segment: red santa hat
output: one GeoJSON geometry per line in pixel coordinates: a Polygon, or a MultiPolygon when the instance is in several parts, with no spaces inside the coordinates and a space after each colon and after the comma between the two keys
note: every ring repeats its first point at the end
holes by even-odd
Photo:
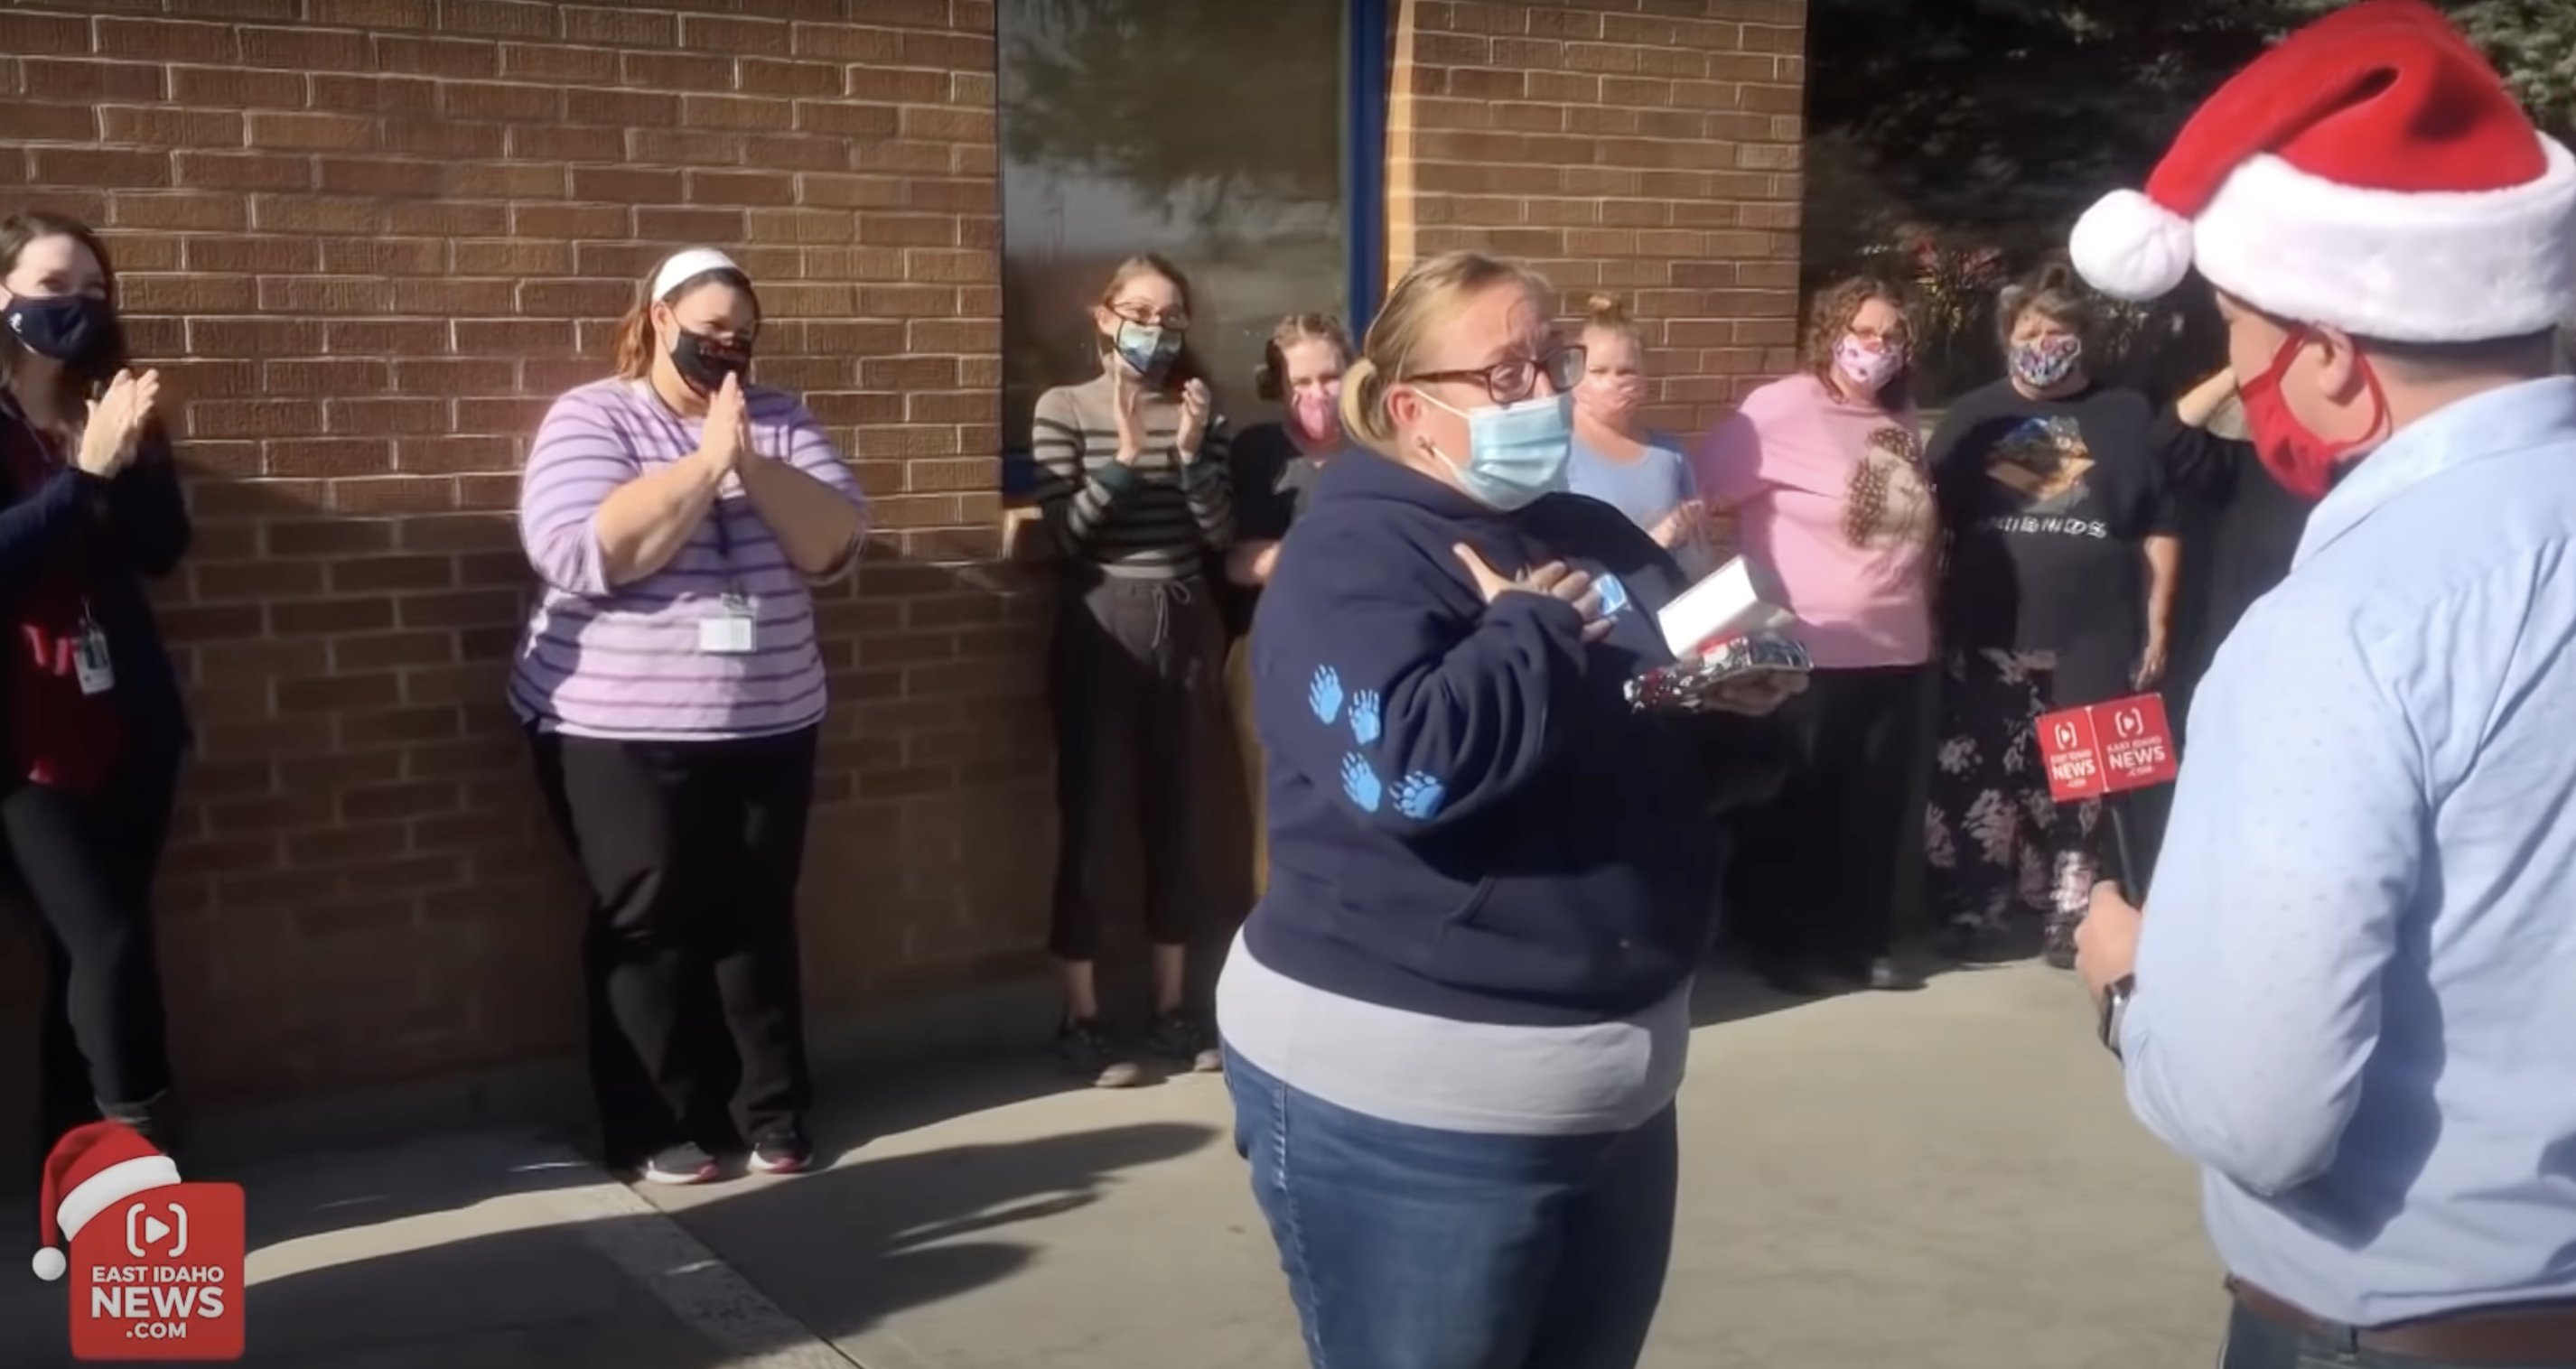
{"type": "Polygon", "coordinates": [[[2538,333],[2576,316],[2576,157],[2537,130],[2490,65],[2449,21],[2423,0],[2365,0],[2294,33],[2230,80],[2191,119],[2141,192],[2114,191],[2082,216],[2069,244],[2076,269],[2097,288],[2129,301],[2155,298],[2178,286],[2192,267],[2225,292],[2277,317],[2390,341],[2429,343],[2478,341],[2538,333]]]}
{"type": "Polygon", "coordinates": [[[59,1246],[68,1244],[89,1221],[119,1203],[146,1191],[182,1182],[174,1163],[129,1125],[104,1120],[72,1129],[57,1142],[44,1167],[41,1198],[42,1247],[34,1254],[33,1267],[39,1278],[51,1281],[63,1277],[68,1261],[59,1246]]]}

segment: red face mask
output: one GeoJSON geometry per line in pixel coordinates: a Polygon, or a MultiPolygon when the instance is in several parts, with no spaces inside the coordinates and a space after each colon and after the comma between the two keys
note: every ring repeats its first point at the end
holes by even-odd
{"type": "Polygon", "coordinates": [[[2365,359],[2360,362],[2365,383],[2376,412],[2367,437],[2347,442],[2330,442],[2314,432],[2290,410],[2281,388],[2287,370],[2309,338],[2304,332],[2295,330],[2285,339],[2264,374],[2240,384],[2239,395],[2250,437],[2263,464],[2284,490],[2311,502],[2322,499],[2331,486],[2336,469],[2376,439],[2388,412],[2379,381],[2365,359]]]}

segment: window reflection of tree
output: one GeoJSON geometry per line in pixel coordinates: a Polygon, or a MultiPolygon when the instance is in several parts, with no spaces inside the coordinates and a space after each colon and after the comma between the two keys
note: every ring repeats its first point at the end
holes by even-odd
{"type": "Polygon", "coordinates": [[[1282,0],[1261,4],[1118,0],[1004,0],[998,8],[1003,175],[1019,182],[1006,197],[1004,309],[1007,432],[1017,446],[1038,391],[1087,374],[1097,354],[1084,311],[1118,259],[1135,250],[1162,250],[1192,275],[1198,296],[1193,339],[1217,377],[1226,411],[1238,426],[1255,418],[1249,379],[1269,324],[1284,312],[1340,306],[1346,271],[1343,220],[1344,0],[1282,0]],[[1079,221],[1106,188],[1133,205],[1138,240],[1109,242],[1079,221]]]}

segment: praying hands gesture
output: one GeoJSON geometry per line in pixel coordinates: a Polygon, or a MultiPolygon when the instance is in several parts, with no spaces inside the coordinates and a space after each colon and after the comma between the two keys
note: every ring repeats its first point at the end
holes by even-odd
{"type": "Polygon", "coordinates": [[[75,463],[85,473],[103,479],[114,477],[130,464],[139,449],[139,441],[152,416],[158,389],[158,370],[149,370],[138,376],[129,370],[119,370],[101,399],[90,401],[75,463]]]}
{"type": "Polygon", "coordinates": [[[751,435],[746,405],[737,377],[729,373],[710,398],[697,454],[719,485],[728,475],[739,475],[744,462],[756,458],[751,449],[751,435]]]}

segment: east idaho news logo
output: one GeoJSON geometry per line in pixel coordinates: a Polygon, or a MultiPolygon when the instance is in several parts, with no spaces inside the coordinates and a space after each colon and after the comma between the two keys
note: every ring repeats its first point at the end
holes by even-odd
{"type": "Polygon", "coordinates": [[[173,1162],[130,1126],[100,1121],[66,1133],[46,1160],[42,1196],[43,1244],[32,1259],[36,1276],[51,1282],[69,1276],[69,1349],[77,1361],[238,1361],[245,1352],[243,1308],[246,1241],[244,1192],[238,1184],[183,1182],[173,1162]]]}

